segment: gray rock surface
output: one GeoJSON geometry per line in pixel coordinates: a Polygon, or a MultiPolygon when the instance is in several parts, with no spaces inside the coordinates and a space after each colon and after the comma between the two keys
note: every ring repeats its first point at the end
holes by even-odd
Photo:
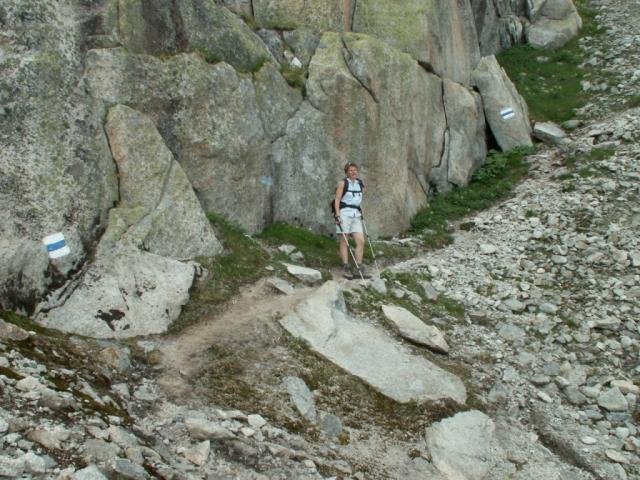
{"type": "Polygon", "coordinates": [[[317,414],[313,395],[303,380],[297,377],[287,376],[285,380],[284,384],[292,402],[300,414],[310,422],[316,422],[317,418],[317,414]]]}
{"type": "Polygon", "coordinates": [[[426,441],[435,466],[448,479],[459,479],[479,480],[486,477],[492,466],[490,462],[491,446],[493,440],[495,428],[494,422],[486,415],[478,411],[473,410],[468,412],[460,413],[433,425],[426,430],[426,441]]]}
{"type": "Polygon", "coordinates": [[[527,40],[533,47],[552,50],[560,48],[577,35],[578,31],[582,26],[582,20],[576,8],[571,0],[545,0],[547,1],[533,0],[530,15],[531,24],[525,29],[525,33],[527,40]]]}
{"type": "Polygon", "coordinates": [[[534,137],[546,143],[557,144],[561,144],[566,143],[566,133],[556,124],[552,122],[537,122],[534,124],[533,133],[534,137]]]}
{"type": "Polygon", "coordinates": [[[488,124],[501,149],[506,151],[521,145],[531,146],[531,128],[529,123],[528,110],[525,102],[517,92],[513,84],[497,62],[493,55],[482,59],[472,75],[473,81],[481,95],[488,124]]]}
{"type": "Polygon", "coordinates": [[[420,319],[404,308],[390,305],[383,305],[382,310],[386,318],[394,324],[402,337],[406,338],[413,342],[423,345],[437,352],[445,353],[449,353],[449,347],[441,331],[436,327],[425,323],[420,319]]]}
{"type": "Polygon", "coordinates": [[[411,354],[381,331],[362,322],[356,321],[348,316],[339,286],[335,282],[329,281],[322,286],[314,296],[296,306],[294,311],[279,321],[292,334],[307,341],[313,350],[366,382],[385,395],[399,402],[418,401],[433,401],[441,399],[450,399],[463,404],[466,400],[466,389],[459,378],[422,358],[411,354]]]}

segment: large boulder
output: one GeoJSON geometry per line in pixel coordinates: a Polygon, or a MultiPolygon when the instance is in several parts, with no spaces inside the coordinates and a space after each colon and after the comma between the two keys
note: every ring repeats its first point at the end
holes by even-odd
{"type": "Polygon", "coordinates": [[[86,77],[90,93],[108,104],[126,104],[150,116],[191,182],[205,210],[224,214],[249,231],[256,232],[263,228],[270,217],[270,181],[272,174],[268,159],[270,143],[281,135],[288,118],[294,112],[301,101],[301,95],[290,88],[269,62],[256,75],[255,86],[252,78],[240,75],[226,63],[208,64],[195,54],[178,54],[164,61],[154,56],[128,53],[121,49],[92,50],[87,56],[86,77]]]}
{"type": "Polygon", "coordinates": [[[505,151],[524,145],[532,146],[531,129],[526,102],[519,94],[504,70],[500,66],[494,56],[483,58],[473,74],[473,80],[482,98],[486,118],[490,128],[500,148],[505,151]]]}
{"type": "Polygon", "coordinates": [[[400,2],[393,0],[357,0],[353,20],[353,31],[367,34],[377,38],[387,44],[407,53],[440,76],[450,78],[460,83],[469,84],[471,73],[480,59],[479,46],[472,11],[468,0],[453,2],[449,0],[407,0],[400,2]]]}
{"type": "Polygon", "coordinates": [[[445,151],[439,164],[432,167],[431,182],[440,191],[445,191],[450,189],[452,185],[459,187],[466,186],[471,179],[473,172],[484,163],[487,151],[487,146],[485,116],[481,99],[479,95],[468,88],[444,78],[443,83],[444,103],[447,122],[447,130],[445,134],[445,151]]]}
{"type": "Polygon", "coordinates": [[[275,143],[272,150],[277,188],[274,200],[274,219],[296,223],[320,231],[329,232],[333,230],[327,204],[317,201],[332,195],[347,161],[359,164],[366,188],[364,209],[373,235],[392,235],[408,227],[410,219],[426,201],[431,165],[439,163],[443,150],[443,139],[446,123],[442,98],[442,84],[439,78],[425,71],[410,57],[366,35],[328,33],[323,36],[310,65],[307,86],[308,100],[287,124],[286,135],[275,143]]]}
{"type": "Polygon", "coordinates": [[[524,17],[526,9],[523,0],[517,2],[510,0],[470,0],[481,54],[483,56],[494,55],[516,44],[523,42],[524,28],[520,18],[524,17]]]}
{"type": "Polygon", "coordinates": [[[55,293],[47,302],[40,305],[35,321],[47,327],[97,338],[120,338],[161,333],[178,317],[182,307],[187,301],[195,273],[195,264],[184,263],[140,250],[122,241],[113,247],[102,247],[95,261],[65,289],[55,293]]]}
{"type": "Polygon", "coordinates": [[[164,332],[179,315],[182,305],[187,301],[196,270],[194,263],[183,263],[176,260],[217,254],[221,248],[180,165],[175,161],[149,118],[125,106],[117,105],[109,111],[106,127],[112,151],[118,166],[121,190],[120,205],[111,211],[109,225],[98,246],[94,262],[86,267],[71,283],[53,294],[50,300],[40,305],[36,321],[48,327],[99,338],[126,337],[164,332]]]}
{"type": "Polygon", "coordinates": [[[102,126],[104,111],[101,102],[94,102],[78,85],[78,79],[82,77],[84,39],[74,2],[46,0],[38,1],[16,0],[3,3],[0,9],[2,40],[0,59],[0,232],[0,308],[30,312],[51,286],[60,283],[67,274],[81,264],[106,224],[108,210],[117,199],[118,191],[116,172],[102,126]],[[42,241],[43,237],[62,232],[71,251],[67,256],[50,261],[42,241]]]}
{"type": "MultiPolygon", "coordinates": [[[[344,23],[345,6],[351,2],[340,0],[253,0],[253,10],[256,22],[262,27],[283,30],[293,30],[304,27],[318,33],[329,31],[342,31],[344,23]]],[[[350,9],[346,10],[346,15],[350,14],[350,9]]]]}
{"type": "Polygon", "coordinates": [[[119,209],[138,209],[144,216],[130,233],[135,244],[146,251],[179,260],[186,260],[201,256],[213,256],[223,250],[209,223],[182,168],[174,159],[149,117],[120,104],[109,111],[105,128],[114,158],[118,166],[121,199],[119,209]]]}
{"type": "Polygon", "coordinates": [[[527,27],[525,32],[528,43],[537,48],[552,50],[560,48],[577,35],[582,25],[582,20],[576,8],[571,0],[531,0],[530,16],[531,24],[527,27]]]}
{"type": "Polygon", "coordinates": [[[118,30],[120,43],[131,52],[142,53],[172,53],[192,51],[201,52],[206,59],[211,62],[224,61],[232,65],[238,70],[248,72],[256,71],[266,61],[272,58],[264,43],[239,16],[212,0],[119,0],[118,5],[118,30]]]}
{"type": "Polygon", "coordinates": [[[413,354],[397,343],[383,331],[366,322],[355,320],[348,315],[339,284],[329,280],[316,293],[296,306],[292,312],[279,321],[291,334],[308,342],[310,348],[348,372],[358,377],[383,394],[399,402],[450,400],[463,404],[466,400],[466,390],[461,380],[455,375],[439,367],[420,356],[413,354]]]}

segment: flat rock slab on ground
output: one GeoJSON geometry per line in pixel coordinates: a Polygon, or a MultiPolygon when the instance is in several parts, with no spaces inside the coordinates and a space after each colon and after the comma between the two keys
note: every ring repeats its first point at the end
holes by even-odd
{"type": "Polygon", "coordinates": [[[370,325],[352,318],[347,314],[346,307],[339,285],[335,282],[329,281],[319,288],[316,294],[297,305],[292,313],[279,321],[292,334],[307,341],[313,350],[350,373],[360,378],[383,394],[399,402],[420,401],[434,401],[444,399],[450,399],[463,404],[466,400],[466,388],[459,378],[426,360],[410,353],[383,331],[370,325]]]}
{"type": "Polygon", "coordinates": [[[433,350],[438,352],[445,353],[449,353],[449,346],[440,330],[436,327],[426,324],[420,319],[404,308],[390,305],[383,305],[382,308],[385,317],[391,321],[398,329],[401,336],[421,345],[424,345],[433,350]]]}

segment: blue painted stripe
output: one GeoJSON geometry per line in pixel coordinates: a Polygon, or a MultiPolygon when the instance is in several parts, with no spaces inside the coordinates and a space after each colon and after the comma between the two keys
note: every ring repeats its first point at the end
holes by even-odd
{"type": "Polygon", "coordinates": [[[64,239],[57,242],[50,244],[47,245],[47,251],[50,252],[58,250],[65,247],[66,245],[65,241],[64,239]]]}

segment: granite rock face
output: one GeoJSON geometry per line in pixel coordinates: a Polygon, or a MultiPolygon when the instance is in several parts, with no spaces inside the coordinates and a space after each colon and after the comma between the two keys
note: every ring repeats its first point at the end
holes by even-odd
{"type": "Polygon", "coordinates": [[[505,72],[493,56],[483,58],[478,67],[473,73],[473,79],[482,99],[487,122],[498,144],[503,151],[509,150],[522,145],[531,146],[531,126],[529,122],[528,109],[526,104],[505,72]]]}

